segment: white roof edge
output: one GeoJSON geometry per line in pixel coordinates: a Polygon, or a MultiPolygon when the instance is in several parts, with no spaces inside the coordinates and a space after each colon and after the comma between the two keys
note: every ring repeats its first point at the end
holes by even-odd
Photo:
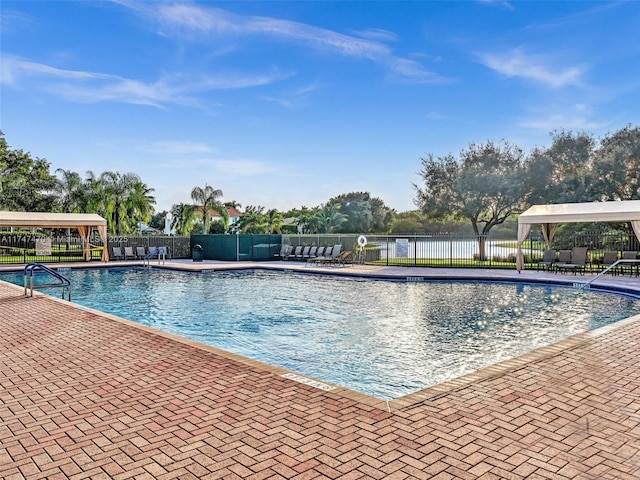
{"type": "Polygon", "coordinates": [[[74,213],[25,212],[5,211],[0,211],[0,226],[23,227],[47,227],[54,228],[58,227],[71,228],[78,226],[102,226],[107,224],[106,220],[98,214],[74,213]]]}
{"type": "Polygon", "coordinates": [[[525,224],[559,223],[582,222],[622,222],[640,220],[640,200],[595,202],[539,205],[534,205],[518,216],[518,223],[525,224]]]}

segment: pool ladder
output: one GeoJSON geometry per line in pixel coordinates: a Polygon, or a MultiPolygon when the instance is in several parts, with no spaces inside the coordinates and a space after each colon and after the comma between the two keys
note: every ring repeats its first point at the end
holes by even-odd
{"type": "Polygon", "coordinates": [[[67,293],[67,300],[71,302],[71,284],[69,279],[58,272],[38,263],[30,263],[25,266],[23,275],[24,291],[24,295],[33,297],[34,289],[53,288],[61,288],[61,298],[65,299],[65,293],[67,293]],[[41,271],[53,277],[59,282],[49,283],[34,284],[34,275],[37,271],[41,271]]]}
{"type": "Polygon", "coordinates": [[[150,250],[145,256],[143,260],[143,265],[150,268],[151,259],[157,255],[158,257],[158,264],[162,263],[164,266],[166,258],[166,247],[156,247],[150,250]]]}

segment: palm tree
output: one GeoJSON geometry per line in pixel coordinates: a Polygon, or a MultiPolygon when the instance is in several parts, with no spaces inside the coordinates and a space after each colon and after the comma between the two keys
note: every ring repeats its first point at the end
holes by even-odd
{"type": "Polygon", "coordinates": [[[148,222],[154,210],[153,206],[156,202],[155,197],[150,194],[154,192],[154,189],[149,187],[144,183],[140,181],[132,184],[129,194],[126,199],[125,206],[128,223],[128,231],[133,231],[138,230],[140,222],[148,222]]]}
{"type": "Polygon", "coordinates": [[[83,209],[88,213],[96,213],[105,216],[105,206],[102,200],[106,194],[103,193],[104,187],[99,178],[91,171],[87,171],[85,180],[83,182],[83,188],[84,192],[83,199],[83,209]]]}
{"type": "Polygon", "coordinates": [[[265,219],[267,229],[267,233],[281,233],[282,228],[284,221],[282,213],[275,209],[271,209],[266,212],[265,219]]]}
{"type": "Polygon", "coordinates": [[[324,231],[324,222],[320,217],[318,208],[310,209],[306,207],[302,207],[302,209],[295,219],[298,227],[299,232],[310,233],[320,233],[324,231]]]}
{"type": "Polygon", "coordinates": [[[260,206],[248,206],[237,224],[237,228],[244,233],[265,233],[266,229],[266,219],[264,213],[264,207],[260,206]]]}
{"type": "Polygon", "coordinates": [[[340,212],[340,205],[338,204],[324,205],[319,212],[319,218],[321,219],[324,226],[324,233],[332,233],[336,227],[337,228],[341,225],[348,220],[348,216],[340,212]]]}
{"type": "Polygon", "coordinates": [[[208,233],[207,223],[207,219],[209,215],[209,211],[212,210],[224,217],[227,215],[226,209],[218,199],[223,196],[222,191],[205,184],[205,187],[203,188],[197,186],[192,189],[191,194],[192,199],[202,210],[203,233],[208,233]]]}
{"type": "Polygon", "coordinates": [[[195,218],[195,206],[183,203],[180,203],[173,206],[171,210],[172,218],[171,225],[171,229],[175,229],[178,234],[189,235],[192,229],[195,218]]]}
{"type": "Polygon", "coordinates": [[[109,228],[112,233],[123,234],[123,227],[126,227],[126,202],[135,184],[142,181],[137,175],[132,173],[121,174],[117,172],[106,171],[101,174],[100,181],[103,187],[103,196],[102,200],[105,206],[105,211],[109,228]]]}
{"type": "Polygon", "coordinates": [[[55,172],[61,174],[62,178],[57,178],[54,187],[54,191],[56,198],[56,203],[64,213],[71,213],[78,212],[82,209],[83,197],[83,182],[79,174],[70,170],[66,170],[59,168],[55,172]]]}

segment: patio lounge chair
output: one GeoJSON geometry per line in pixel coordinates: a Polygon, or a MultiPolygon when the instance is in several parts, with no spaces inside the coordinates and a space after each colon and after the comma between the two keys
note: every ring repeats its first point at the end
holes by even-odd
{"type": "Polygon", "coordinates": [[[279,253],[274,254],[275,257],[277,258],[284,259],[288,251],[289,245],[285,244],[282,244],[279,253]]]}
{"type": "Polygon", "coordinates": [[[146,255],[146,251],[145,247],[141,246],[143,247],[138,246],[140,247],[136,247],[136,255],[138,259],[144,259],[146,255]]]}
{"type": "Polygon", "coordinates": [[[292,256],[293,252],[293,247],[290,245],[286,245],[286,247],[282,256],[281,257],[282,260],[287,260],[292,256]]]}
{"type": "Polygon", "coordinates": [[[552,249],[549,249],[544,251],[542,260],[538,262],[537,269],[540,270],[552,270],[555,262],[556,251],[552,249]]]}
{"type": "MultiPolygon", "coordinates": [[[[602,266],[604,270],[608,268],[615,263],[618,259],[618,251],[605,251],[603,254],[602,266]]],[[[619,265],[611,270],[611,274],[616,275],[619,271],[619,265]]]]}
{"type": "Polygon", "coordinates": [[[308,259],[317,257],[317,253],[316,255],[317,249],[319,247],[315,246],[311,246],[311,247],[307,254],[305,255],[303,251],[303,259],[308,259]]]}
{"type": "MultiPolygon", "coordinates": [[[[638,263],[622,263],[619,265],[620,271],[623,275],[628,272],[630,275],[634,274],[638,276],[638,263]]],[[[634,260],[638,259],[636,251],[622,251],[622,260],[634,260]]]]}
{"type": "Polygon", "coordinates": [[[135,255],[133,251],[133,247],[127,246],[129,247],[124,247],[124,259],[127,260],[127,258],[135,258],[136,255],[135,255]]]}
{"type": "Polygon", "coordinates": [[[289,254],[288,258],[292,258],[295,259],[302,255],[302,246],[297,246],[293,252],[289,254]]]}
{"type": "Polygon", "coordinates": [[[343,251],[333,258],[325,261],[324,263],[328,265],[346,266],[348,264],[353,264],[353,251],[343,251]]]}
{"type": "Polygon", "coordinates": [[[332,247],[328,247],[325,252],[324,256],[320,256],[313,259],[308,259],[307,264],[311,263],[320,264],[327,264],[333,262],[337,258],[341,251],[341,244],[337,244],[332,247]]]}
{"type": "Polygon", "coordinates": [[[584,270],[587,262],[587,255],[588,247],[575,247],[571,252],[571,259],[567,262],[560,262],[556,264],[556,272],[573,272],[575,276],[579,270],[580,274],[584,274],[584,270]]]}
{"type": "Polygon", "coordinates": [[[117,260],[120,260],[124,258],[121,247],[112,247],[113,254],[113,258],[117,260]]]}
{"type": "Polygon", "coordinates": [[[310,249],[310,246],[304,246],[302,251],[300,253],[296,253],[295,257],[296,257],[297,260],[302,260],[308,257],[310,249]]]}
{"type": "Polygon", "coordinates": [[[558,254],[558,256],[557,260],[554,264],[554,266],[553,270],[557,273],[557,266],[563,264],[567,264],[571,262],[571,257],[572,251],[570,250],[560,250],[558,254]]]}

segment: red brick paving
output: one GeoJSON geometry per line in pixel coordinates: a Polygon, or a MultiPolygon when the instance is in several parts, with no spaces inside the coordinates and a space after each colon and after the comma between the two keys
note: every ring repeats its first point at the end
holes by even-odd
{"type": "Polygon", "coordinates": [[[120,321],[46,297],[23,298],[20,290],[0,282],[0,478],[8,480],[49,478],[180,479],[456,479],[640,479],[640,319],[627,320],[593,335],[584,335],[516,361],[391,403],[391,413],[383,403],[340,389],[327,392],[280,377],[282,371],[120,321]]]}

